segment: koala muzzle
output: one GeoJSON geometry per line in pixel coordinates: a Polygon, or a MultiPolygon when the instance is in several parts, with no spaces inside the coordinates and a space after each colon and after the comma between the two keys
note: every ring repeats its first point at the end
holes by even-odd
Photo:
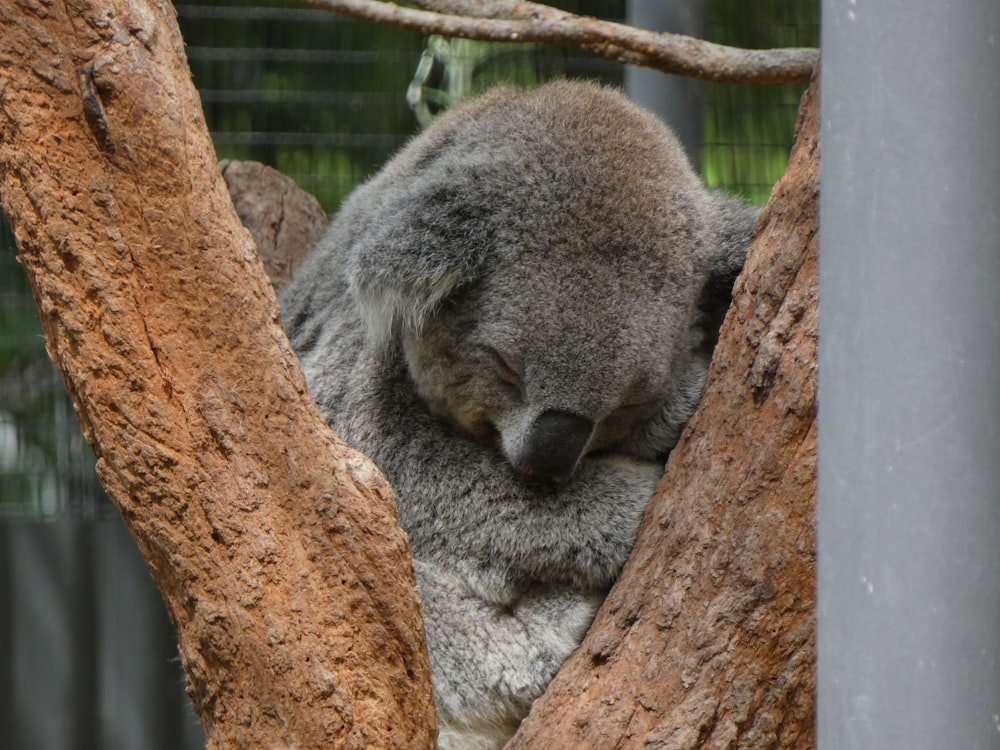
{"type": "Polygon", "coordinates": [[[528,435],[524,449],[514,462],[515,468],[527,476],[559,483],[565,482],[572,474],[590,438],[594,425],[592,421],[568,412],[550,410],[543,413],[536,418],[528,435]]]}

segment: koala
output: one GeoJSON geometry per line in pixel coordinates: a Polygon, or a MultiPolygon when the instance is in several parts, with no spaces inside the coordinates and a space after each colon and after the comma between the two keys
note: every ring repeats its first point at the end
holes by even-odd
{"type": "Polygon", "coordinates": [[[752,236],[757,211],[703,186],[668,127],[617,91],[591,83],[560,81],[530,91],[499,87],[444,114],[347,199],[324,236],[282,296],[282,319],[317,402],[336,433],[374,460],[396,489],[400,523],[409,535],[427,632],[442,749],[501,748],[577,644],[630,553],[642,513],[663,471],[665,460],[698,401],[720,324],[752,236]]]}

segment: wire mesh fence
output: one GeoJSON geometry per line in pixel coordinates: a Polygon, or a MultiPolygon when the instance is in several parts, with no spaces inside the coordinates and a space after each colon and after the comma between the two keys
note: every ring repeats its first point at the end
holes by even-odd
{"type": "MultiPolygon", "coordinates": [[[[589,77],[620,85],[624,67],[552,44],[520,46],[434,41],[438,49],[429,57],[426,41],[416,34],[357,21],[289,3],[225,0],[177,5],[189,60],[219,157],[261,161],[288,175],[332,212],[350,190],[379,167],[419,126],[420,117],[447,103],[448,97],[468,95],[500,79],[529,84],[558,76],[589,77]],[[425,65],[424,98],[412,108],[414,78],[425,65]]],[[[58,379],[46,357],[30,288],[17,264],[9,228],[0,223],[0,516],[50,517],[64,513],[82,519],[112,512],[94,476],[93,462],[58,379]]],[[[783,169],[802,86],[753,87],[710,83],[706,89],[702,171],[709,185],[738,192],[760,204],[783,169]]],[[[708,38],[747,47],[815,45],[819,26],[816,3],[784,0],[748,5],[732,0],[708,2],[708,38]]],[[[620,20],[626,11],[622,0],[581,0],[562,7],[591,15],[620,20]]]]}
{"type": "Polygon", "coordinates": [[[46,352],[37,311],[27,278],[17,263],[9,227],[5,217],[0,212],[0,517],[52,517],[64,515],[80,518],[92,518],[101,513],[107,504],[95,474],[93,456],[83,437],[64,387],[46,352]]]}

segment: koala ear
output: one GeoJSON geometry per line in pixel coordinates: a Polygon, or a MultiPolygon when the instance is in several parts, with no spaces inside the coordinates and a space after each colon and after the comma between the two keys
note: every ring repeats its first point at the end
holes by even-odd
{"type": "Polygon", "coordinates": [[[394,210],[388,209],[383,200],[379,214],[361,231],[356,233],[348,257],[348,277],[351,290],[365,320],[370,339],[377,345],[384,345],[397,333],[417,330],[437,307],[461,288],[477,279],[490,243],[489,220],[464,201],[457,185],[440,186],[399,197],[394,210]]]}
{"type": "Polygon", "coordinates": [[[747,252],[752,241],[760,209],[748,206],[736,199],[720,193],[712,193],[716,208],[712,235],[714,243],[708,276],[699,301],[699,320],[704,329],[706,345],[713,347],[717,341],[719,330],[731,302],[734,283],[744,264],[747,252]]]}

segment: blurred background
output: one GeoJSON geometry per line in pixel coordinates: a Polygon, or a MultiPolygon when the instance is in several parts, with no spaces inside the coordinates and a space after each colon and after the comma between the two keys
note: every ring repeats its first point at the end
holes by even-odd
{"type": "MultiPolygon", "coordinates": [[[[219,158],[261,161],[288,175],[333,213],[343,198],[440,110],[500,80],[529,85],[559,76],[598,79],[618,86],[665,118],[677,131],[706,182],[762,205],[782,172],[792,143],[797,104],[805,85],[749,86],[700,83],[607,62],[573,50],[545,45],[507,45],[440,39],[347,19],[286,1],[220,0],[176,4],[189,59],[219,158]]],[[[46,355],[34,301],[5,218],[0,214],[0,747],[20,750],[136,748],[183,750],[205,746],[200,727],[186,699],[173,630],[139,553],[96,479],[94,460],[80,432],[61,381],[46,355]]],[[[686,33],[737,47],[818,46],[818,0],[580,0],[553,3],[561,9],[653,29],[686,33]]]]}

